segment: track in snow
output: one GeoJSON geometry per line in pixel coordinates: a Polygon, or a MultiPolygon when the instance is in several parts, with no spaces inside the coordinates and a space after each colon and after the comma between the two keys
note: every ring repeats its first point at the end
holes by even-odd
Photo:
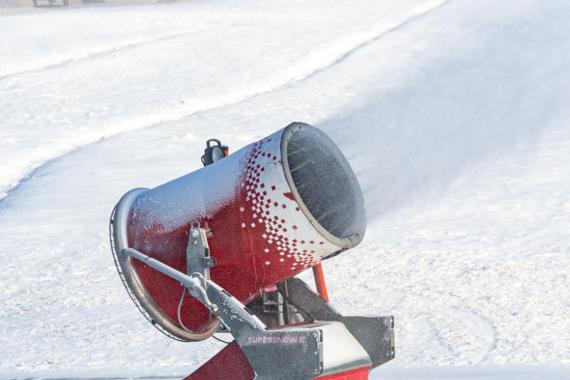
{"type": "MultiPolygon", "coordinates": [[[[309,57],[319,57],[316,61],[301,62],[287,68],[279,80],[274,82],[269,80],[267,84],[244,92],[232,92],[215,96],[198,101],[199,106],[178,105],[174,107],[170,106],[155,109],[152,114],[146,113],[141,115],[129,116],[129,121],[108,122],[107,132],[102,135],[44,161],[40,163],[5,190],[4,195],[0,197],[0,211],[2,207],[2,200],[18,189],[21,184],[34,176],[43,167],[52,161],[96,143],[103,139],[107,139],[122,133],[154,127],[186,118],[196,113],[210,111],[242,103],[259,96],[278,91],[310,78],[341,63],[360,50],[383,37],[430,13],[448,1],[443,1],[403,20],[398,21],[396,25],[374,33],[371,38],[367,37],[362,41],[358,41],[347,47],[341,46],[341,52],[331,51],[326,47],[323,52],[312,51],[309,57]]],[[[85,62],[91,59],[103,58],[111,54],[126,54],[130,49],[153,45],[165,41],[187,37],[196,34],[196,30],[139,42],[126,44],[86,55],[72,58],[38,68],[1,76],[0,81],[22,75],[57,69],[64,69],[68,65],[85,62]]]]}

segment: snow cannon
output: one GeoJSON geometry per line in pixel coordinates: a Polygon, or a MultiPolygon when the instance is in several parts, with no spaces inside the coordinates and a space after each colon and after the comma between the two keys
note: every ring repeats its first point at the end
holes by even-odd
{"type": "Polygon", "coordinates": [[[191,375],[187,379],[366,379],[371,369],[394,358],[393,317],[354,317],[340,315],[330,304],[321,262],[358,245],[363,238],[366,225],[364,201],[357,179],[343,153],[325,133],[307,124],[296,122],[230,155],[229,149],[218,140],[209,140],[202,160],[203,168],[152,189],[137,188],[126,193],[112,211],[110,226],[111,246],[119,275],[136,306],[155,327],[173,339],[194,342],[213,337],[229,344],[191,375]],[[317,292],[296,276],[309,268],[313,270],[317,292]],[[230,343],[217,337],[216,333],[230,335],[234,338],[230,343]]]}

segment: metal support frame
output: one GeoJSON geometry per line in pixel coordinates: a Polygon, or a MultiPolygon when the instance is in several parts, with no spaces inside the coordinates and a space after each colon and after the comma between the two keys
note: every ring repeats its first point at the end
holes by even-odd
{"type": "Polygon", "coordinates": [[[379,366],[391,360],[395,357],[395,344],[394,321],[393,316],[374,316],[370,317],[360,316],[344,316],[335,310],[333,306],[325,301],[317,294],[312,291],[306,283],[297,278],[291,278],[286,281],[288,292],[287,301],[296,307],[305,319],[325,321],[337,321],[342,323],[358,341],[368,354],[372,362],[372,368],[379,366]]]}
{"type": "Polygon", "coordinates": [[[266,326],[254,315],[250,314],[243,304],[214,282],[207,279],[201,274],[196,272],[189,276],[132,248],[121,250],[121,255],[134,259],[140,260],[150,267],[180,282],[200,302],[222,321],[223,325],[234,337],[250,363],[256,374],[256,379],[310,379],[322,373],[322,328],[315,326],[292,327],[280,330],[267,330],[266,326]]]}
{"type": "Polygon", "coordinates": [[[256,379],[311,379],[352,370],[356,368],[373,368],[390,360],[394,357],[393,317],[344,317],[320,296],[312,291],[302,280],[295,278],[287,280],[285,284],[288,291],[284,298],[298,310],[309,323],[304,325],[282,326],[276,329],[270,329],[238,300],[209,278],[209,268],[215,264],[215,259],[210,256],[206,236],[206,231],[194,225],[190,230],[187,251],[187,275],[147,255],[132,248],[123,248],[117,254],[120,262],[129,262],[134,259],[179,282],[197,300],[219,319],[226,331],[232,334],[254,371],[256,379]]]}
{"type": "Polygon", "coordinates": [[[299,326],[286,326],[273,330],[268,330],[265,324],[239,301],[214,282],[197,272],[187,275],[132,248],[121,250],[121,255],[144,262],[148,266],[181,283],[201,303],[220,319],[225,328],[232,334],[254,370],[257,379],[312,379],[316,377],[350,370],[354,368],[374,368],[394,358],[393,317],[346,317],[341,315],[303,282],[295,278],[287,280],[288,300],[307,318],[315,322],[299,326]]]}

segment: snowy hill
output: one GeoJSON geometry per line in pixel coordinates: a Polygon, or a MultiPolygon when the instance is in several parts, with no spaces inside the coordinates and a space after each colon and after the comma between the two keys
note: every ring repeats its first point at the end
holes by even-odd
{"type": "Polygon", "coordinates": [[[348,156],[363,186],[368,208],[369,225],[364,244],[324,264],[334,305],[344,313],[395,315],[397,331],[396,360],[373,373],[381,379],[467,378],[570,379],[570,183],[570,26],[567,21],[570,4],[554,1],[497,2],[493,1],[269,1],[239,0],[124,7],[101,7],[35,12],[0,17],[3,38],[0,47],[0,255],[0,377],[163,376],[187,374],[221,347],[220,343],[183,344],[167,339],[146,323],[127,296],[113,267],[107,236],[108,214],[123,193],[134,187],[151,187],[198,168],[205,139],[217,136],[234,150],[297,120],[311,123],[328,132],[348,156]]]}

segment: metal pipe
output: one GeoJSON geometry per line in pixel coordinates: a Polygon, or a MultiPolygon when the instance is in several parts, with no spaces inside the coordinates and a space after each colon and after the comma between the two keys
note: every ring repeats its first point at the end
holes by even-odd
{"type": "Polygon", "coordinates": [[[193,296],[221,320],[234,337],[238,338],[240,331],[244,331],[244,327],[259,331],[263,331],[267,328],[258,318],[247,311],[244,305],[214,282],[206,280],[201,274],[195,273],[189,276],[171,267],[132,248],[122,249],[121,253],[130,258],[134,258],[165,275],[176,280],[186,287],[193,296]]]}
{"type": "Polygon", "coordinates": [[[322,265],[323,264],[319,263],[318,264],[312,267],[314,277],[317,290],[317,291],[322,298],[327,302],[329,302],[329,297],[323,270],[322,265]]]}

